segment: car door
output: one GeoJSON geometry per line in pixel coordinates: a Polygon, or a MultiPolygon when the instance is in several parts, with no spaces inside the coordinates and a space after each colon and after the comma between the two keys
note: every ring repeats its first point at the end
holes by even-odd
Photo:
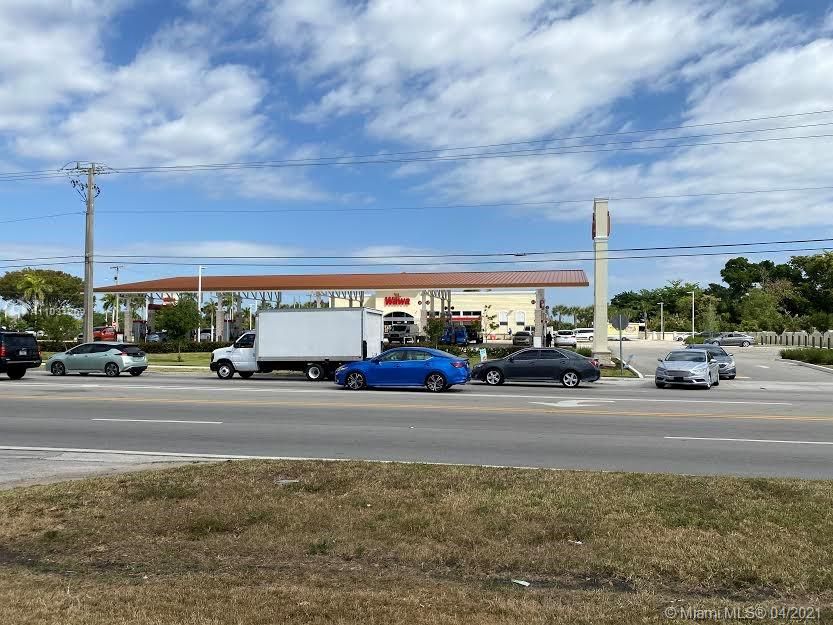
{"type": "Polygon", "coordinates": [[[434,357],[431,353],[423,350],[406,350],[405,357],[399,364],[397,376],[401,383],[410,386],[421,386],[425,381],[434,357]]]}
{"type": "Polygon", "coordinates": [[[94,344],[82,344],[68,351],[67,355],[64,359],[64,364],[67,371],[86,371],[86,359],[89,357],[90,351],[94,344]]]}
{"type": "Polygon", "coordinates": [[[114,349],[112,345],[99,343],[90,346],[89,352],[83,361],[84,370],[90,372],[102,372],[106,364],[111,361],[110,352],[114,349]]]}
{"type": "Polygon", "coordinates": [[[237,341],[233,344],[233,349],[230,355],[230,358],[236,371],[256,371],[257,367],[255,353],[255,342],[256,334],[250,332],[239,337],[237,341]]]}
{"type": "Polygon", "coordinates": [[[553,349],[543,349],[541,353],[536,372],[540,379],[559,379],[566,368],[567,358],[563,352],[553,349]]]}
{"type": "Polygon", "coordinates": [[[710,378],[713,383],[719,383],[719,364],[711,352],[706,352],[707,360],[710,374],[710,378]]]}
{"type": "Polygon", "coordinates": [[[397,349],[386,352],[377,358],[371,361],[371,365],[368,369],[368,384],[372,386],[394,386],[404,384],[405,375],[402,368],[403,362],[407,359],[406,350],[397,349]]]}
{"type": "Polygon", "coordinates": [[[508,358],[504,371],[504,375],[506,379],[530,379],[535,377],[535,361],[539,359],[540,350],[536,349],[528,349],[517,352],[508,358]]]}

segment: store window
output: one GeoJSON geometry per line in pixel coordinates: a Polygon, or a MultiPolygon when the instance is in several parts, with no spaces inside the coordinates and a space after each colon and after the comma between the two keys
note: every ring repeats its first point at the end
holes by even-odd
{"type": "Polygon", "coordinates": [[[498,317],[499,325],[502,326],[508,326],[508,313],[504,311],[502,311],[498,313],[498,317]]]}
{"type": "Polygon", "coordinates": [[[522,311],[517,311],[515,314],[515,321],[517,326],[525,326],[526,324],[526,317],[524,312],[522,311]]]}

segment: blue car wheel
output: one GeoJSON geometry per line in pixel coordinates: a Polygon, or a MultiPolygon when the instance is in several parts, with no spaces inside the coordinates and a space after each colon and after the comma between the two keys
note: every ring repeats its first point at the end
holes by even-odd
{"type": "Polygon", "coordinates": [[[441,374],[436,372],[428,375],[425,382],[425,385],[428,390],[432,392],[440,392],[445,390],[447,383],[446,378],[441,374]]]}
{"type": "Polygon", "coordinates": [[[348,389],[353,390],[359,390],[363,389],[366,385],[366,380],[364,375],[357,371],[355,371],[348,374],[345,381],[345,385],[348,389]]]}

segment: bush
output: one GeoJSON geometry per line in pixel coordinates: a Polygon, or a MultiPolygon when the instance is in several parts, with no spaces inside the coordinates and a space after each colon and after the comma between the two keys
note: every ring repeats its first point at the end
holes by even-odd
{"type": "Polygon", "coordinates": [[[697,344],[704,344],[706,339],[702,336],[694,336],[690,336],[685,338],[684,342],[686,345],[697,344]]]}
{"type": "MultiPolygon", "coordinates": [[[[226,342],[217,342],[203,341],[199,342],[191,341],[182,341],[181,346],[181,352],[193,352],[206,353],[222,347],[227,347],[232,343],[226,342]]],[[[152,354],[178,353],[178,346],[176,341],[165,341],[158,343],[139,343],[140,347],[147,353],[152,354]]]]}
{"type": "Polygon", "coordinates": [[[817,348],[792,348],[780,350],[781,357],[785,359],[796,360],[813,364],[824,365],[833,365],[833,350],[817,348]]]}

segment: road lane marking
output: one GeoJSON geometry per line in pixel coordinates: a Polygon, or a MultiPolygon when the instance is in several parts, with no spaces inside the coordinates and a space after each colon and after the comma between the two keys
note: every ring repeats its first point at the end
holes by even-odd
{"type": "Polygon", "coordinates": [[[148,419],[136,419],[114,418],[91,418],[90,421],[121,422],[150,423],[167,423],[190,424],[222,424],[222,421],[206,421],[184,420],[170,420],[148,419]]]}
{"type": "Polygon", "coordinates": [[[765,369],[769,369],[771,367],[764,365],[755,365],[759,368],[765,369]]]}
{"type": "MultiPolygon", "coordinates": [[[[20,390],[36,386],[55,388],[75,388],[120,390],[201,391],[249,393],[298,394],[319,394],[328,395],[340,392],[339,399],[355,398],[359,394],[347,392],[333,386],[328,389],[272,388],[256,388],[249,385],[236,387],[228,385],[199,387],[191,386],[115,384],[82,384],[28,382],[24,385],[17,385],[20,390]]],[[[688,404],[753,405],[772,405],[793,406],[791,402],[767,402],[757,401],[689,399],[604,397],[604,399],[613,401],[688,404]]],[[[484,393],[463,391],[448,395],[449,399],[455,401],[471,397],[480,398],[554,400],[565,400],[580,399],[595,400],[596,398],[583,396],[576,399],[575,394],[567,395],[530,395],[503,393],[484,393]]],[[[420,397],[420,394],[409,391],[386,390],[379,392],[380,396],[404,395],[414,398],[420,397]]]]}
{"type": "Polygon", "coordinates": [[[365,408],[377,410],[423,411],[429,409],[463,412],[501,413],[506,414],[520,413],[551,414],[563,416],[579,415],[602,416],[692,418],[774,420],[805,421],[833,421],[833,416],[742,415],[719,415],[699,413],[677,413],[609,411],[575,408],[537,408],[478,406],[454,406],[446,404],[398,404],[382,402],[376,403],[356,403],[344,404],[336,402],[311,402],[261,401],[244,399],[234,400],[212,399],[179,399],[122,397],[117,399],[111,397],[59,396],[19,396],[4,398],[8,401],[15,400],[28,400],[50,402],[76,401],[80,403],[111,403],[115,401],[123,403],[173,405],[198,405],[253,406],[277,408],[365,408]]]}
{"type": "Polygon", "coordinates": [[[559,408],[564,408],[568,407],[573,408],[578,407],[599,405],[603,403],[615,403],[615,400],[601,399],[576,399],[574,400],[563,400],[555,403],[543,402],[529,402],[532,404],[554,407],[559,408]]]}
{"type": "Polygon", "coordinates": [[[810,441],[788,440],[762,439],[721,438],[713,437],[689,437],[665,436],[664,439],[675,440],[712,441],[725,442],[759,443],[780,444],[822,445],[833,445],[833,442],[827,441],[810,441]]]}

